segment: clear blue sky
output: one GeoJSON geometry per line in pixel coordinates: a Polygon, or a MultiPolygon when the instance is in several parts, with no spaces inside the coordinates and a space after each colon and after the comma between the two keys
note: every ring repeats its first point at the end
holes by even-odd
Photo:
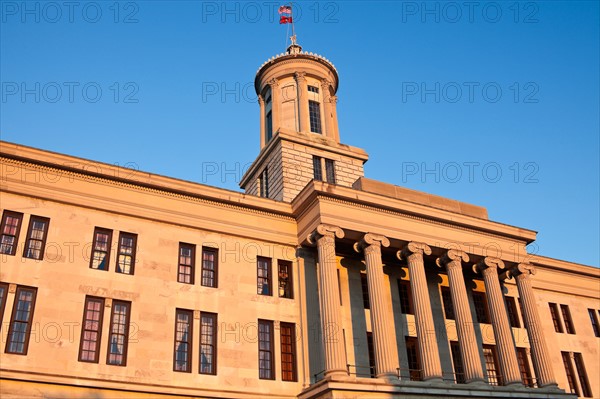
{"type": "MultiPolygon", "coordinates": [[[[491,220],[537,230],[538,239],[531,251],[552,257],[598,266],[599,260],[599,2],[520,2],[304,1],[295,3],[297,37],[304,49],[324,55],[336,65],[340,75],[338,111],[342,142],[366,149],[371,157],[365,168],[367,177],[487,207],[491,220]]],[[[277,24],[277,2],[167,1],[97,2],[41,2],[1,1],[0,60],[2,89],[0,131],[3,140],[235,190],[242,171],[259,153],[258,108],[252,85],[256,69],[268,58],[284,51],[287,26],[277,24]]]]}

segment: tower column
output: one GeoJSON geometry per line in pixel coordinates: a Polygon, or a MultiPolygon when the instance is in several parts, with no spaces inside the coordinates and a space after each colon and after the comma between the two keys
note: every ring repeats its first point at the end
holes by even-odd
{"type": "Polygon", "coordinates": [[[265,120],[265,104],[262,95],[258,95],[258,101],[260,109],[260,149],[264,148],[266,144],[265,120]]]}
{"type": "Polygon", "coordinates": [[[478,350],[473,320],[469,305],[462,267],[462,261],[469,262],[469,257],[464,251],[456,250],[450,250],[445,254],[436,260],[437,265],[446,268],[449,282],[450,291],[456,319],[455,321],[466,382],[484,382],[483,368],[478,350]]]}
{"type": "Polygon", "coordinates": [[[322,322],[322,330],[325,353],[325,377],[348,376],[343,338],[340,306],[337,294],[338,290],[337,284],[335,238],[344,238],[344,232],[340,227],[321,224],[307,238],[309,243],[316,244],[318,253],[319,293],[319,299],[322,322]]]}
{"type": "Polygon", "coordinates": [[[331,115],[330,88],[331,82],[324,78],[321,82],[321,89],[323,96],[323,114],[322,118],[324,122],[322,128],[323,132],[323,136],[333,138],[332,131],[333,133],[332,120],[331,115]]]}
{"type": "Polygon", "coordinates": [[[367,274],[369,300],[371,305],[371,324],[373,331],[376,372],[378,378],[382,377],[393,378],[397,376],[398,361],[397,348],[392,339],[395,335],[391,322],[393,319],[386,295],[386,293],[389,297],[389,289],[385,289],[385,282],[381,252],[381,247],[388,247],[390,244],[389,240],[384,236],[366,233],[361,241],[355,243],[354,248],[357,252],[364,252],[367,274]]]}
{"type": "Polygon", "coordinates": [[[411,242],[396,254],[399,259],[407,261],[409,272],[409,278],[414,308],[417,333],[419,355],[423,369],[423,379],[428,380],[437,379],[441,381],[443,376],[441,367],[433,317],[424,266],[423,254],[431,255],[431,251],[430,247],[423,243],[415,242],[411,242]]]}
{"type": "Polygon", "coordinates": [[[507,277],[514,277],[516,281],[518,290],[523,306],[524,319],[529,338],[533,363],[536,374],[538,385],[541,387],[557,387],[556,379],[553,370],[553,365],[549,355],[544,334],[544,330],[539,315],[535,297],[531,283],[530,276],[536,273],[536,269],[531,264],[521,263],[507,272],[507,277]]]}
{"type": "Polygon", "coordinates": [[[298,72],[294,74],[297,85],[298,116],[299,128],[299,132],[310,132],[309,106],[308,103],[308,90],[307,81],[305,77],[306,73],[304,72],[298,72]]]}
{"type": "Polygon", "coordinates": [[[339,129],[337,115],[337,105],[338,97],[335,95],[330,97],[332,117],[332,138],[337,142],[339,142],[340,138],[339,137],[339,129]]]}
{"type": "Polygon", "coordinates": [[[504,269],[504,262],[498,258],[486,257],[474,266],[474,271],[483,274],[486,293],[498,354],[500,369],[504,385],[522,385],[522,379],[521,377],[510,325],[500,284],[497,269],[504,269]]]}
{"type": "Polygon", "coordinates": [[[268,83],[270,87],[271,93],[271,102],[272,106],[271,110],[272,116],[271,115],[272,121],[272,134],[274,135],[279,130],[280,126],[280,98],[279,83],[277,79],[273,77],[268,83]]]}

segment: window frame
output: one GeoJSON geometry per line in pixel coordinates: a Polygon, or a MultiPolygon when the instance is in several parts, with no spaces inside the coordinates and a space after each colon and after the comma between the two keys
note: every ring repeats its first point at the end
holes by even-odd
{"type": "Polygon", "coordinates": [[[521,325],[517,309],[517,306],[515,298],[511,296],[505,296],[505,302],[509,321],[509,325],[513,328],[521,328],[521,325]]]}
{"type": "Polygon", "coordinates": [[[562,359],[566,377],[567,377],[567,381],[569,385],[570,393],[576,394],[579,398],[580,394],[580,391],[575,379],[576,378],[575,373],[571,359],[571,355],[570,352],[561,351],[561,357],[562,359]]]}
{"type": "Polygon", "coordinates": [[[4,210],[2,216],[0,224],[0,255],[16,256],[17,250],[20,234],[22,227],[24,214],[22,213],[8,210],[4,210]],[[9,217],[17,219],[18,223],[16,229],[15,235],[9,234],[5,234],[4,231],[9,217]],[[4,236],[14,237],[14,239],[11,250],[9,253],[2,252],[1,247],[6,244],[3,244],[4,236]]]}
{"type": "Polygon", "coordinates": [[[179,372],[192,373],[193,348],[193,338],[194,312],[191,310],[179,308],[176,308],[175,317],[174,329],[173,372],[179,372]],[[179,314],[188,316],[188,339],[185,341],[179,341],[178,338],[179,317],[178,319],[179,314]],[[179,343],[187,343],[187,361],[186,359],[187,366],[185,370],[177,368],[178,364],[177,354],[179,353],[177,348],[179,343]]]}
{"type": "Polygon", "coordinates": [[[113,230],[108,229],[100,227],[95,227],[94,229],[90,260],[89,268],[93,270],[97,270],[104,271],[108,272],[110,268],[110,259],[112,244],[112,240],[113,230]],[[96,252],[105,253],[106,255],[105,260],[106,268],[102,269],[93,267],[96,252]],[[97,242],[97,234],[108,234],[107,243],[107,247],[106,251],[96,249],[97,242]]]}
{"type": "Polygon", "coordinates": [[[212,288],[218,288],[218,279],[219,253],[218,248],[208,247],[202,246],[202,252],[201,271],[200,282],[201,286],[212,288]],[[209,254],[207,253],[213,254],[214,258],[212,269],[205,268],[205,254],[209,254]],[[212,279],[212,284],[205,284],[205,271],[212,274],[211,281],[212,279]]]}
{"type": "Polygon", "coordinates": [[[559,312],[558,305],[555,303],[549,303],[549,306],[551,317],[554,327],[556,333],[564,333],[564,328],[562,324],[559,312]]]}
{"type": "Polygon", "coordinates": [[[323,134],[322,130],[321,115],[321,103],[318,101],[308,100],[309,110],[309,127],[311,133],[319,134],[323,134]]]}
{"type": "Polygon", "coordinates": [[[536,385],[532,374],[527,353],[527,348],[520,347],[516,347],[517,361],[523,384],[527,387],[533,388],[536,385]]]}
{"type": "Polygon", "coordinates": [[[7,299],[8,298],[9,284],[7,283],[0,282],[0,288],[2,288],[2,293],[0,296],[0,330],[2,329],[4,312],[5,310],[7,299]]]}
{"type": "Polygon", "coordinates": [[[411,381],[422,381],[422,366],[420,361],[418,340],[417,337],[405,336],[405,341],[407,357],[407,361],[409,366],[409,375],[411,381]]]}
{"type": "Polygon", "coordinates": [[[134,275],[135,271],[136,256],[137,250],[137,241],[138,235],[134,233],[124,232],[119,232],[118,242],[117,249],[117,259],[115,268],[115,272],[121,274],[130,275],[134,275]],[[121,262],[120,260],[121,256],[127,256],[131,257],[130,272],[128,273],[119,270],[121,262]],[[131,251],[131,253],[123,252],[122,249],[122,238],[131,238],[133,241],[131,251]]]}
{"type": "Polygon", "coordinates": [[[370,378],[375,378],[376,376],[376,367],[375,354],[373,334],[372,332],[366,331],[367,350],[369,365],[369,372],[370,378]]]}
{"type": "Polygon", "coordinates": [[[128,348],[130,324],[131,312],[131,301],[112,300],[110,316],[110,321],[108,335],[108,343],[106,361],[107,365],[123,367],[127,367],[128,348]],[[121,363],[110,363],[110,356],[114,354],[111,352],[112,338],[113,334],[124,337],[123,346],[123,353],[116,355],[121,355],[123,359],[121,363]],[[115,308],[119,305],[125,307],[126,311],[125,315],[124,330],[123,334],[117,333],[113,333],[115,322],[114,324],[115,308]]]}
{"type": "Polygon", "coordinates": [[[577,372],[580,387],[581,391],[581,396],[588,398],[594,397],[593,396],[586,369],[584,364],[583,357],[582,353],[574,352],[573,355],[573,360],[575,364],[575,369],[577,372]]]}
{"type": "Polygon", "coordinates": [[[322,158],[318,156],[313,155],[312,160],[313,158],[313,179],[316,181],[323,181],[322,158]]]}
{"type": "Polygon", "coordinates": [[[296,334],[296,327],[294,323],[282,322],[280,324],[280,339],[281,371],[281,375],[282,381],[289,382],[298,382],[297,361],[296,334]],[[291,370],[286,370],[284,366],[287,364],[291,365],[291,370]],[[288,355],[291,359],[288,363],[284,360],[288,355]],[[289,344],[284,341],[289,337],[289,344]],[[283,333],[288,329],[289,334],[283,333]],[[290,378],[286,373],[292,376],[290,378]]]}
{"type": "Polygon", "coordinates": [[[452,362],[454,374],[455,382],[457,384],[465,384],[466,382],[463,362],[462,361],[460,345],[459,341],[450,341],[450,353],[452,358],[452,362]]]}
{"type": "Polygon", "coordinates": [[[180,242],[178,248],[178,256],[177,260],[178,264],[177,271],[177,282],[180,283],[193,285],[195,284],[196,254],[196,246],[197,245],[183,242],[180,242]],[[182,264],[181,262],[182,252],[181,252],[183,248],[191,249],[190,261],[190,265],[182,264]],[[184,281],[185,279],[181,280],[181,276],[185,276],[189,275],[181,272],[182,267],[186,268],[190,267],[190,273],[189,273],[190,278],[189,282],[184,281]]]}
{"type": "Polygon", "coordinates": [[[200,321],[199,354],[199,374],[208,375],[217,375],[217,345],[218,323],[218,314],[209,312],[200,312],[200,321]],[[210,346],[212,350],[212,357],[211,370],[208,372],[203,371],[202,356],[202,350],[203,346],[210,346]],[[212,320],[212,335],[210,336],[211,342],[209,343],[203,343],[203,320],[205,317],[212,320]]]}
{"type": "Polygon", "coordinates": [[[275,380],[275,363],[274,338],[274,322],[270,320],[258,319],[258,361],[259,379],[264,380],[275,380]],[[269,341],[267,341],[269,348],[267,349],[261,349],[261,345],[264,341],[261,337],[266,333],[261,331],[261,326],[265,326],[268,327],[268,331],[269,341]],[[270,357],[270,368],[266,369],[261,367],[261,353],[268,353],[270,357]],[[267,376],[263,376],[262,371],[267,370],[270,374],[267,376]]]}
{"type": "Polygon", "coordinates": [[[488,384],[491,386],[500,386],[504,385],[500,371],[496,346],[494,345],[483,344],[482,346],[485,363],[486,376],[488,380],[488,384]],[[494,367],[490,369],[489,365],[493,365],[494,367]]]}
{"type": "Polygon", "coordinates": [[[327,158],[323,161],[325,161],[325,170],[326,182],[330,184],[336,184],[335,162],[334,160],[328,159],[327,158]]]}
{"type": "Polygon", "coordinates": [[[294,299],[294,289],[293,268],[293,264],[291,261],[279,260],[277,261],[278,267],[278,281],[279,291],[278,289],[279,298],[294,299]],[[285,287],[282,286],[282,282],[286,282],[285,287]],[[286,269],[283,273],[282,271],[282,267],[286,269]],[[282,277],[282,275],[287,275],[287,278],[282,277]],[[284,290],[284,294],[282,296],[282,289],[284,290]]]}
{"type": "MultiPolygon", "coordinates": [[[[273,123],[272,110],[270,110],[266,112],[265,117],[265,142],[267,143],[272,139],[273,135],[273,123]]],[[[270,97],[268,97],[269,102],[270,101],[270,97]]]]}
{"type": "Polygon", "coordinates": [[[6,339],[5,353],[10,354],[23,355],[27,355],[30,339],[31,331],[37,296],[37,288],[28,286],[17,286],[15,294],[7,338],[6,339]],[[10,350],[11,343],[13,343],[12,336],[14,332],[16,316],[18,312],[19,295],[22,290],[29,290],[33,292],[30,310],[27,321],[18,320],[19,323],[26,323],[24,334],[25,334],[25,339],[23,343],[23,351],[21,352],[10,350]]]}
{"type": "Polygon", "coordinates": [[[366,309],[370,309],[370,299],[369,295],[368,278],[366,273],[364,273],[360,272],[361,286],[363,304],[363,308],[366,309]]]}
{"type": "Polygon", "coordinates": [[[101,345],[102,345],[101,339],[102,337],[104,314],[105,303],[105,298],[98,297],[92,296],[86,296],[85,298],[82,319],[81,332],[80,337],[78,357],[78,362],[93,363],[99,363],[101,345]],[[85,332],[90,331],[95,331],[90,329],[86,329],[86,319],[88,308],[88,303],[92,301],[97,301],[100,303],[100,307],[98,323],[98,328],[95,332],[98,334],[98,338],[96,342],[96,348],[95,355],[93,360],[86,360],[82,358],[84,340],[85,332]]]}
{"type": "Polygon", "coordinates": [[[398,279],[398,289],[400,305],[401,313],[404,314],[409,314],[414,315],[414,307],[410,282],[407,280],[398,279]],[[406,301],[402,299],[406,294],[406,301]]]}
{"type": "Polygon", "coordinates": [[[487,301],[487,297],[485,292],[477,291],[472,291],[472,296],[477,322],[480,324],[491,324],[489,310],[487,301]]]}
{"type": "Polygon", "coordinates": [[[456,315],[454,311],[454,306],[453,304],[451,291],[449,287],[445,286],[440,286],[440,295],[442,300],[442,304],[444,309],[444,318],[447,320],[456,320],[456,315]]]}
{"type": "Polygon", "coordinates": [[[568,334],[574,335],[576,332],[572,319],[570,311],[569,306],[564,304],[560,304],[560,313],[563,319],[564,331],[568,334]]]}
{"type": "Polygon", "coordinates": [[[50,218],[35,215],[31,215],[29,221],[23,253],[23,257],[25,258],[37,260],[43,260],[47,238],[48,233],[49,229],[50,218]],[[43,238],[40,240],[32,237],[33,225],[35,221],[44,223],[43,238]],[[36,241],[41,242],[40,254],[38,258],[32,256],[28,256],[29,245],[31,241],[36,241]]]}
{"type": "Polygon", "coordinates": [[[598,315],[600,312],[595,309],[588,309],[588,313],[590,318],[593,334],[594,332],[595,337],[600,337],[600,321],[598,315]]]}
{"type": "Polygon", "coordinates": [[[273,296],[273,284],[272,263],[272,259],[267,257],[257,256],[257,262],[256,260],[257,270],[257,295],[269,296],[273,296]],[[267,293],[264,293],[264,288],[265,286],[264,281],[262,281],[262,286],[260,285],[262,280],[266,280],[267,284],[266,284],[268,291],[267,293]],[[260,273],[261,270],[266,270],[267,276],[261,276],[260,273]],[[265,268],[260,268],[260,262],[265,262],[266,266],[265,268]],[[262,288],[262,292],[258,292],[260,286],[262,288]]]}

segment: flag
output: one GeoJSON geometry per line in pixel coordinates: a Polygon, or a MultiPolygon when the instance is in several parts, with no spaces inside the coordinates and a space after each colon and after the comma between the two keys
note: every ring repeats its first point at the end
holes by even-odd
{"type": "Polygon", "coordinates": [[[285,5],[281,6],[280,6],[278,10],[279,14],[290,14],[292,13],[292,9],[291,6],[285,5]]]}
{"type": "Polygon", "coordinates": [[[281,17],[280,15],[280,19],[279,23],[282,24],[292,23],[293,21],[291,16],[287,17],[282,15],[281,17]]]}

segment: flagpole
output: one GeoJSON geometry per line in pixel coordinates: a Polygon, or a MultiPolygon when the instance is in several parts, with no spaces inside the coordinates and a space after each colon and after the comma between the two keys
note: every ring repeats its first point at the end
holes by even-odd
{"type": "Polygon", "coordinates": [[[291,17],[292,33],[293,36],[295,36],[294,20],[293,15],[293,6],[292,2],[289,2],[290,6],[291,14],[290,12],[291,17]]]}

